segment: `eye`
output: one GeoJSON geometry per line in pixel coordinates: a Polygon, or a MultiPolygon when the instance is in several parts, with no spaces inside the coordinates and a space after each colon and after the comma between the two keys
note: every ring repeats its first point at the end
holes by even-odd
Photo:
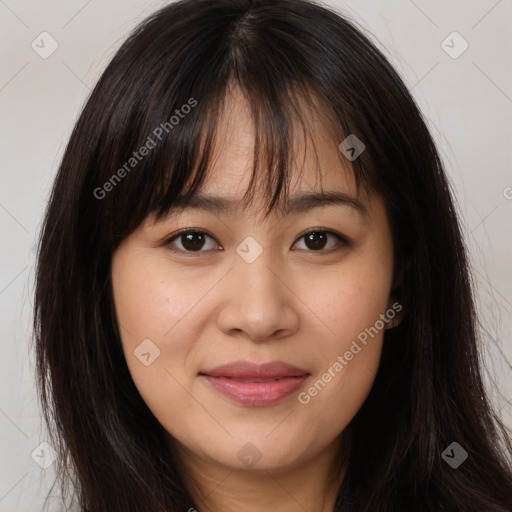
{"type": "Polygon", "coordinates": [[[307,249],[311,252],[317,252],[330,253],[340,249],[351,245],[351,242],[347,238],[342,235],[329,230],[325,230],[320,228],[318,229],[312,229],[300,236],[299,240],[303,239],[307,249]],[[332,237],[338,240],[339,243],[331,244],[330,248],[325,249],[329,237],[332,237]]]}
{"type": "MultiPolygon", "coordinates": [[[[201,250],[205,245],[205,241],[207,238],[214,240],[212,236],[205,232],[200,230],[193,230],[189,229],[180,232],[170,238],[163,243],[167,246],[174,252],[186,252],[184,253],[203,252],[201,250]],[[175,240],[180,242],[182,248],[177,248],[172,244],[175,244],[175,240]]],[[[210,249],[218,247],[214,243],[214,247],[210,247],[210,249]]]]}
{"type": "MultiPolygon", "coordinates": [[[[312,229],[300,236],[299,240],[304,239],[307,251],[314,252],[330,253],[345,247],[351,246],[351,243],[347,238],[342,235],[329,230],[319,229],[312,229]],[[338,242],[326,249],[327,242],[330,237],[337,239],[338,242]]],[[[190,254],[204,252],[202,249],[209,244],[205,243],[207,239],[214,240],[212,236],[204,231],[193,229],[189,229],[179,232],[168,239],[163,243],[172,251],[178,253],[186,253],[190,254]],[[176,246],[178,241],[181,247],[176,246]]],[[[219,246],[214,243],[210,248],[206,247],[206,250],[217,250],[219,246]]],[[[297,245],[296,241],[293,247],[297,245]]]]}

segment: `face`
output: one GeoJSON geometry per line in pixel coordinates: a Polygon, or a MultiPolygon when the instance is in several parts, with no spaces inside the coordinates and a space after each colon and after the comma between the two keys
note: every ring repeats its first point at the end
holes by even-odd
{"type": "Polygon", "coordinates": [[[386,320],[397,313],[390,296],[393,264],[392,239],[384,206],[378,195],[357,196],[349,164],[320,122],[312,131],[321,167],[306,142],[304,166],[294,168],[289,207],[263,219],[263,206],[256,201],[244,210],[238,204],[249,182],[252,161],[254,132],[247,105],[237,93],[231,95],[219,125],[221,145],[201,193],[233,201],[231,209],[210,211],[199,207],[173,211],[163,220],[146,219],[118,248],[111,261],[114,298],[126,361],[135,384],[153,414],[181,448],[201,459],[232,468],[287,469],[313,459],[336,440],[363,404],[377,372],[386,320]],[[345,200],[331,203],[292,202],[294,197],[322,191],[340,193],[345,200]]]}

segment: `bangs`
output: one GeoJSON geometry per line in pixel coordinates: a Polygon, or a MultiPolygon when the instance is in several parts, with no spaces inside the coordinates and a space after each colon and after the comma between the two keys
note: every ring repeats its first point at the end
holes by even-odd
{"type": "MultiPolygon", "coordinates": [[[[240,200],[244,209],[252,202],[256,189],[262,193],[266,217],[276,208],[286,205],[292,173],[296,170],[302,171],[308,150],[312,147],[318,180],[322,182],[322,171],[315,142],[315,130],[320,125],[331,137],[330,141],[336,148],[347,135],[338,119],[312,88],[310,84],[291,84],[284,88],[282,82],[274,89],[261,90],[248,83],[241,83],[231,75],[224,84],[217,80],[215,90],[203,91],[164,110],[175,112],[187,105],[194,105],[174,129],[170,129],[169,122],[162,121],[149,133],[139,133],[132,153],[153,139],[157,145],[112,192],[111,197],[116,206],[109,211],[115,216],[109,224],[118,230],[110,235],[119,242],[150,215],[157,221],[164,217],[174,208],[185,208],[207,179],[212,168],[213,159],[226,147],[219,133],[220,121],[229,107],[228,100],[236,90],[240,91],[250,110],[254,131],[254,152],[252,156],[252,172],[247,189],[240,200]],[[159,128],[170,131],[161,142],[153,135],[160,132],[159,128]]],[[[339,150],[340,167],[354,169],[339,150]]],[[[363,172],[353,172],[358,192],[363,172]]]]}
{"type": "MultiPolygon", "coordinates": [[[[101,157],[95,164],[93,188],[110,189],[98,203],[104,241],[114,248],[150,214],[160,219],[176,206],[185,207],[204,182],[211,167],[215,149],[219,147],[218,124],[230,93],[238,88],[249,106],[255,133],[252,173],[249,185],[241,201],[245,208],[252,200],[256,188],[261,189],[266,208],[265,217],[277,206],[286,204],[291,171],[296,168],[302,169],[304,161],[298,162],[301,152],[305,160],[307,142],[311,141],[319,172],[318,155],[313,139],[317,122],[329,133],[336,148],[350,133],[367,142],[370,134],[364,132],[364,124],[371,126],[357,109],[358,98],[351,88],[341,89],[336,82],[339,78],[328,71],[313,54],[325,49],[304,46],[304,54],[310,61],[302,63],[284,33],[271,28],[265,33],[264,16],[256,11],[238,18],[220,18],[217,24],[211,23],[202,31],[185,27],[182,34],[175,28],[171,38],[168,27],[158,32],[160,39],[148,45],[144,37],[145,30],[154,23],[161,23],[166,18],[156,16],[139,27],[111,63],[110,74],[122,77],[116,84],[100,82],[92,95],[103,99],[103,111],[99,121],[109,118],[100,135],[101,157]]],[[[358,193],[361,185],[372,187],[372,166],[371,151],[365,151],[357,160],[349,162],[340,150],[340,162],[353,171],[358,193]]]]}
{"type": "MultiPolygon", "coordinates": [[[[158,220],[163,217],[174,207],[185,208],[210,175],[214,160],[227,147],[220,131],[221,121],[229,110],[229,99],[236,96],[249,107],[254,134],[251,176],[246,190],[240,200],[244,209],[251,203],[257,190],[261,193],[264,203],[266,217],[277,207],[283,208],[287,201],[292,172],[302,172],[308,151],[312,149],[316,164],[314,168],[321,184],[322,172],[315,140],[315,132],[320,124],[323,131],[329,133],[331,143],[337,147],[344,137],[342,129],[326,106],[306,85],[283,91],[275,90],[271,97],[267,91],[261,91],[236,82],[231,78],[224,91],[219,91],[220,96],[211,98],[208,105],[203,106],[190,134],[181,147],[171,146],[162,156],[156,172],[157,185],[155,189],[161,192],[153,194],[149,202],[149,212],[158,220]],[[177,162],[170,168],[169,163],[175,154],[186,154],[191,156],[187,162],[177,162]]],[[[345,156],[338,151],[340,164],[347,168],[345,156]]],[[[326,173],[331,169],[322,169],[326,173]]]]}

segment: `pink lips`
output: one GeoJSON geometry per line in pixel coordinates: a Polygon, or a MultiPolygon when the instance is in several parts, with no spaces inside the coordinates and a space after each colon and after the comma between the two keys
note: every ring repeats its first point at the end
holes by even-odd
{"type": "Polygon", "coordinates": [[[309,373],[294,366],[278,361],[262,364],[258,364],[242,361],[237,361],[209,370],[201,371],[200,374],[218,391],[233,400],[244,405],[255,406],[268,406],[276,403],[299,388],[309,375],[309,373]]]}

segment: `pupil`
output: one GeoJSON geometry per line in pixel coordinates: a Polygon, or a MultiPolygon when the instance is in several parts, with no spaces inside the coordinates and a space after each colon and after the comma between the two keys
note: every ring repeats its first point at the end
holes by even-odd
{"type": "Polygon", "coordinates": [[[321,233],[311,232],[306,238],[307,242],[313,242],[312,247],[309,247],[315,249],[322,248],[325,244],[325,233],[321,233]],[[319,242],[318,237],[322,238],[319,242]]]}
{"type": "Polygon", "coordinates": [[[185,236],[185,243],[183,243],[183,246],[188,250],[194,250],[202,247],[202,242],[204,242],[204,238],[202,234],[200,233],[189,233],[183,236],[185,236]],[[197,243],[197,239],[199,239],[199,243],[197,243]]]}

